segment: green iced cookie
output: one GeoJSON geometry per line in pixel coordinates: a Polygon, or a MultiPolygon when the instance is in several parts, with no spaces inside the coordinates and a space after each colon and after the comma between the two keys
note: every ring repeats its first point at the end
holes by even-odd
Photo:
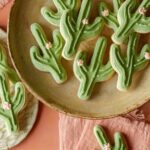
{"type": "Polygon", "coordinates": [[[65,46],[64,46],[62,54],[65,59],[69,60],[73,59],[73,58],[77,52],[78,49],[81,42],[88,39],[93,37],[99,34],[103,28],[103,20],[101,17],[97,17],[93,23],[91,24],[89,21],[89,19],[93,2],[93,0],[83,0],[80,8],[79,12],[76,17],[73,16],[73,12],[74,11],[70,10],[63,11],[60,22],[60,31],[62,35],[65,40],[65,46]]]}
{"type": "Polygon", "coordinates": [[[56,29],[53,33],[53,44],[49,41],[48,40],[46,36],[44,31],[40,25],[36,23],[35,23],[31,25],[31,30],[34,37],[39,45],[40,49],[38,47],[34,46],[30,49],[30,54],[33,65],[39,70],[45,72],[50,73],[57,83],[62,83],[66,81],[67,79],[67,74],[63,66],[62,67],[61,58],[62,50],[64,45],[64,41],[59,31],[57,30],[56,29]]]}
{"type": "Polygon", "coordinates": [[[109,140],[104,130],[101,126],[97,125],[94,127],[94,133],[97,139],[98,143],[99,143],[101,148],[103,149],[101,150],[128,150],[125,140],[121,133],[117,132],[115,133],[114,137],[115,141],[115,145],[113,146],[111,145],[109,140]]]}
{"type": "Polygon", "coordinates": [[[110,58],[111,64],[113,68],[117,73],[118,75],[117,87],[120,91],[124,91],[128,89],[131,85],[132,83],[133,75],[134,73],[143,69],[148,65],[150,58],[150,44],[146,44],[142,49],[140,53],[141,54],[137,54],[137,50],[139,41],[139,35],[136,34],[136,33],[132,33],[134,34],[130,35],[128,44],[126,56],[124,56],[121,54],[121,50],[119,45],[113,44],[111,47],[110,54],[110,58]]]}
{"type": "Polygon", "coordinates": [[[132,32],[143,33],[150,33],[150,17],[148,17],[147,18],[146,13],[150,8],[150,1],[148,0],[144,0],[140,3],[137,2],[137,0],[127,0],[123,2],[120,0],[113,0],[115,11],[113,12],[112,13],[105,3],[101,3],[100,6],[99,12],[101,17],[103,17],[103,18],[108,25],[110,27],[114,30],[114,34],[112,35],[112,39],[116,44],[120,44],[127,41],[130,34],[134,33],[132,32]]]}
{"type": "Polygon", "coordinates": [[[85,100],[89,99],[92,93],[94,87],[96,83],[105,81],[109,79],[113,76],[114,72],[111,65],[109,61],[108,62],[106,65],[103,65],[103,62],[106,49],[107,43],[107,39],[103,37],[97,41],[95,48],[94,53],[92,57],[91,62],[89,66],[87,66],[86,61],[87,63],[86,58],[87,60],[86,54],[84,51],[80,51],[78,52],[74,62],[74,71],[75,75],[80,82],[80,86],[78,91],[78,95],[81,99],[85,100]]]}
{"type": "Polygon", "coordinates": [[[11,81],[15,83],[15,82],[19,81],[19,79],[15,71],[10,67],[9,66],[7,60],[7,58],[4,52],[5,52],[5,50],[1,44],[0,45],[0,72],[5,72],[8,76],[11,81]]]}
{"type": "Polygon", "coordinates": [[[17,117],[18,114],[23,107],[25,103],[25,91],[24,87],[22,83],[18,82],[15,84],[13,96],[11,92],[10,93],[9,85],[9,81],[7,75],[5,75],[5,73],[0,72],[0,96],[1,100],[0,109],[0,116],[6,123],[9,132],[12,133],[18,132],[19,128],[17,117]]]}
{"type": "Polygon", "coordinates": [[[51,8],[47,7],[43,7],[41,10],[41,12],[44,18],[51,24],[56,25],[54,26],[59,26],[60,22],[60,19],[63,13],[63,11],[68,10],[72,10],[74,15],[76,15],[76,13],[77,13],[80,6],[81,1],[79,0],[53,0],[54,3],[58,11],[56,14],[51,8]]]}

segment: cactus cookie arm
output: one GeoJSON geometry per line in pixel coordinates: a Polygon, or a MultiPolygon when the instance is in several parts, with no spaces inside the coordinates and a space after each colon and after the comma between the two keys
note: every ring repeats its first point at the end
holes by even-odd
{"type": "Polygon", "coordinates": [[[100,81],[106,81],[110,79],[114,74],[115,73],[114,69],[113,69],[111,64],[109,60],[108,63],[106,65],[102,66],[100,70],[99,69],[99,74],[101,74],[98,78],[97,76],[97,80],[100,81]]]}
{"type": "Polygon", "coordinates": [[[135,0],[126,0],[121,6],[119,10],[117,15],[118,19],[120,25],[126,25],[129,21],[129,20],[131,17],[131,12],[135,7],[137,3],[137,1],[135,0]]]}
{"type": "Polygon", "coordinates": [[[13,104],[13,109],[15,112],[15,114],[18,114],[22,109],[25,104],[25,89],[22,83],[21,82],[17,82],[19,83],[16,83],[15,88],[15,94],[12,100],[13,104]]]}
{"type": "Polygon", "coordinates": [[[81,51],[80,50],[77,54],[77,55],[74,62],[75,62],[73,67],[74,71],[76,77],[80,80],[82,79],[82,76],[86,81],[87,76],[86,75],[88,70],[86,64],[85,65],[87,56],[85,52],[81,51]]]}
{"type": "Polygon", "coordinates": [[[146,56],[146,53],[150,54],[150,44],[147,44],[144,46],[143,47],[140,54],[139,55],[138,57],[137,55],[137,60],[135,64],[134,65],[134,69],[135,71],[139,71],[143,69],[148,65],[149,61],[149,59],[146,59],[145,54],[146,56]]]}
{"type": "Polygon", "coordinates": [[[53,32],[53,45],[52,50],[55,54],[58,59],[61,59],[62,49],[64,45],[64,40],[61,35],[59,31],[60,30],[56,30],[54,31],[53,32]]]}
{"type": "Polygon", "coordinates": [[[113,149],[114,150],[128,150],[127,145],[125,141],[125,140],[121,134],[122,133],[116,132],[114,136],[115,141],[115,145],[113,149]]]}
{"type": "Polygon", "coordinates": [[[48,65],[47,60],[44,59],[40,53],[40,49],[35,46],[32,46],[30,50],[30,54],[33,65],[39,70],[41,71],[48,72],[49,70],[49,63],[48,65]]]}
{"type": "Polygon", "coordinates": [[[119,26],[117,18],[114,13],[111,12],[106,3],[102,2],[101,1],[99,8],[99,14],[105,21],[107,25],[115,31],[118,27],[119,26]]]}
{"type": "Polygon", "coordinates": [[[6,56],[4,52],[5,51],[2,45],[0,43],[0,62],[5,65],[7,65],[7,60],[6,56]]]}
{"type": "Polygon", "coordinates": [[[77,23],[77,27],[78,29],[82,27],[80,26],[83,26],[83,20],[85,19],[89,19],[89,16],[91,12],[92,4],[93,4],[92,0],[83,0],[82,3],[78,16],[77,23]],[[86,9],[86,13],[85,11],[86,9]]]}
{"type": "Polygon", "coordinates": [[[15,71],[10,67],[9,66],[7,62],[6,54],[5,53],[4,54],[5,50],[0,43],[0,72],[4,72],[7,73],[7,74],[9,77],[11,81],[15,83],[15,82],[19,81],[19,79],[15,71]]]}
{"type": "Polygon", "coordinates": [[[59,13],[57,13],[53,12],[50,8],[46,7],[44,7],[41,9],[41,13],[45,19],[46,20],[51,24],[56,25],[54,26],[59,26],[60,22],[60,17],[61,17],[59,13]]]}
{"type": "Polygon", "coordinates": [[[80,0],[53,0],[54,3],[58,11],[58,12],[55,13],[52,9],[51,11],[51,8],[46,7],[42,7],[41,12],[41,13],[46,20],[51,24],[56,25],[54,26],[59,26],[60,24],[60,19],[63,12],[63,11],[68,10],[72,10],[74,14],[72,15],[76,15],[75,14],[78,10],[80,4],[80,0]]]}
{"type": "Polygon", "coordinates": [[[139,33],[149,33],[150,31],[150,17],[143,17],[143,19],[142,19],[138,22],[136,23],[134,27],[134,31],[138,32],[139,33]]]}
{"type": "Polygon", "coordinates": [[[101,126],[97,125],[94,127],[94,133],[98,142],[102,149],[103,149],[105,145],[109,144],[110,146],[108,138],[104,130],[101,126]]]}
{"type": "Polygon", "coordinates": [[[103,24],[103,19],[101,17],[97,17],[93,23],[93,24],[88,25],[85,27],[85,31],[84,31],[82,36],[81,37],[82,40],[85,40],[92,36],[93,37],[97,35],[102,31],[104,23],[103,24]]]}
{"type": "Polygon", "coordinates": [[[118,11],[122,4],[123,0],[113,0],[113,4],[115,13],[118,13],[118,11]]]}

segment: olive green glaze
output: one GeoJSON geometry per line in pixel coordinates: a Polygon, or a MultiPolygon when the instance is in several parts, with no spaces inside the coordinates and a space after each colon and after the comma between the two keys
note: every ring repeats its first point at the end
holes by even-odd
{"type": "Polygon", "coordinates": [[[124,138],[120,132],[116,132],[114,136],[115,141],[115,145],[113,146],[111,145],[109,140],[103,128],[104,127],[102,127],[98,125],[97,124],[94,128],[94,133],[97,139],[98,143],[99,143],[101,148],[103,149],[101,150],[107,150],[105,149],[110,150],[128,150],[126,143],[124,138]]]}

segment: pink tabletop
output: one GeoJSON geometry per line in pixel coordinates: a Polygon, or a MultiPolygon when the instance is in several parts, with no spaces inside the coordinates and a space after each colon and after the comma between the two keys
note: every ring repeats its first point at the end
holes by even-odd
{"type": "MultiPolygon", "coordinates": [[[[33,129],[27,139],[22,142],[21,144],[11,150],[59,150],[59,144],[58,125],[58,113],[40,104],[39,114],[38,115],[36,123],[33,129]]],[[[12,3],[9,3],[6,7],[1,10],[0,11],[0,27],[6,29],[7,23],[7,19],[9,14],[10,8],[12,3]]]]}

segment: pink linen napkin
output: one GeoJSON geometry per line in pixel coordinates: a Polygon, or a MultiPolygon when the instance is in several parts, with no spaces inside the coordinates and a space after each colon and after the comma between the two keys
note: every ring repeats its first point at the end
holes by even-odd
{"type": "Polygon", "coordinates": [[[1,9],[11,1],[12,0],[0,0],[0,9],[1,9]]]}
{"type": "Polygon", "coordinates": [[[112,142],[113,144],[113,134],[118,131],[122,132],[124,135],[127,141],[129,148],[129,150],[150,150],[150,110],[150,102],[149,102],[139,109],[132,112],[127,115],[121,117],[121,116],[115,118],[102,120],[89,120],[70,117],[63,114],[60,114],[59,126],[60,142],[60,150],[100,150],[100,146],[99,146],[95,137],[93,133],[93,127],[98,124],[103,126],[106,130],[108,135],[112,142]]]}

